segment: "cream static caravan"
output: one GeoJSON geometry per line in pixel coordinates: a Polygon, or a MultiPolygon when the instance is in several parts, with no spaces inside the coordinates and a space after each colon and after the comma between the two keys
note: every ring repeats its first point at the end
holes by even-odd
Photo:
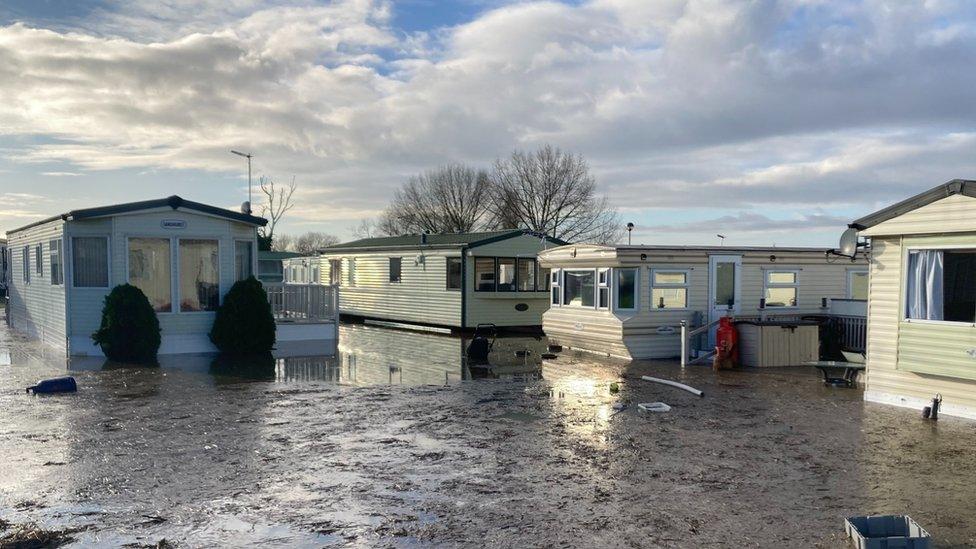
{"type": "Polygon", "coordinates": [[[764,302],[766,313],[800,315],[824,312],[824,299],[864,299],[867,287],[867,264],[863,258],[855,261],[827,253],[827,249],[774,247],[629,246],[567,245],[540,253],[540,265],[551,270],[551,308],[543,316],[543,330],[553,343],[622,358],[677,358],[681,353],[680,322],[685,320],[691,326],[707,323],[731,313],[738,316],[758,315],[764,302]]]}
{"type": "Polygon", "coordinates": [[[920,409],[929,404],[937,393],[943,396],[942,413],[976,419],[976,181],[954,180],[855,221],[850,225],[871,241],[871,255],[867,342],[867,381],[864,400],[920,409]]]}
{"type": "MultiPolygon", "coordinates": [[[[371,238],[331,246],[320,250],[318,275],[321,283],[341,286],[339,312],[344,315],[389,321],[446,327],[453,329],[469,329],[483,323],[490,323],[500,327],[538,327],[549,304],[549,272],[537,266],[537,256],[542,250],[566,243],[525,230],[510,230],[493,232],[417,235],[371,238]]],[[[302,276],[302,269],[296,269],[296,276],[302,276]]],[[[298,266],[294,259],[288,264],[298,266]]]]}
{"type": "Polygon", "coordinates": [[[194,202],[173,195],[169,198],[70,211],[8,232],[11,279],[9,291],[9,320],[13,329],[66,351],[70,355],[101,355],[101,350],[91,342],[91,334],[99,328],[104,298],[116,285],[130,283],[142,289],[156,310],[162,331],[161,353],[191,353],[216,351],[208,338],[217,307],[234,282],[256,273],[256,229],[267,222],[262,218],[194,202]]]}

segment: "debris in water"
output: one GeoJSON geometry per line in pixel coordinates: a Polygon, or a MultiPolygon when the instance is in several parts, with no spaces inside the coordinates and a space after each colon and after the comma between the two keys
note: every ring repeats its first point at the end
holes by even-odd
{"type": "Polygon", "coordinates": [[[67,392],[77,392],[77,385],[75,379],[70,376],[41,380],[37,384],[26,389],[26,393],[45,394],[67,392]]]}
{"type": "Polygon", "coordinates": [[[75,541],[71,535],[81,529],[51,530],[44,530],[33,523],[28,523],[11,530],[0,538],[0,548],[7,549],[30,549],[53,548],[75,541]]]}
{"type": "Polygon", "coordinates": [[[619,392],[619,384],[615,382],[611,382],[609,386],[609,390],[611,394],[615,394],[619,392]]]}
{"type": "Polygon", "coordinates": [[[671,410],[671,407],[665,403],[661,402],[652,402],[650,403],[642,403],[638,404],[639,409],[643,411],[650,412],[667,412],[671,410]]]}
{"type": "Polygon", "coordinates": [[[704,392],[684,384],[664,379],[647,376],[641,376],[643,380],[667,385],[682,389],[700,397],[704,397],[704,392]]]}

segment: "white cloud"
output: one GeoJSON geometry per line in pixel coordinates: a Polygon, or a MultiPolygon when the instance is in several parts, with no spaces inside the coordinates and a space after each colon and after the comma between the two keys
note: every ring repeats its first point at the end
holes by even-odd
{"type": "Polygon", "coordinates": [[[965,3],[907,2],[886,10],[873,1],[595,0],[576,6],[550,2],[522,2],[488,11],[469,23],[429,33],[405,34],[392,27],[394,3],[365,0],[347,0],[328,5],[241,0],[190,6],[187,0],[121,4],[70,29],[48,30],[17,24],[0,29],[0,132],[10,135],[43,135],[56,139],[7,154],[22,163],[62,161],[88,170],[178,168],[238,172],[239,164],[227,151],[237,147],[254,151],[257,173],[297,174],[307,193],[302,215],[306,221],[331,215],[351,219],[374,212],[406,175],[434,164],[457,160],[485,164],[515,148],[549,142],[586,155],[614,202],[633,211],[694,206],[742,209],[755,207],[807,211],[830,204],[868,208],[972,171],[976,101],[974,13],[965,3]]]}

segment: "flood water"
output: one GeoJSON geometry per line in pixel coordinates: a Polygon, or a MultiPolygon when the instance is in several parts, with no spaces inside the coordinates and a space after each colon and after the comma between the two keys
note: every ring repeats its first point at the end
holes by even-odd
{"type": "Polygon", "coordinates": [[[914,411],[862,403],[860,390],[823,387],[814,371],[775,369],[715,373],[700,365],[682,370],[672,362],[621,362],[568,353],[544,361],[545,339],[528,337],[499,338],[486,369],[466,367],[461,358],[466,343],[457,337],[343,324],[334,356],[279,359],[243,364],[201,356],[167,358],[159,368],[136,368],[89,360],[66,361],[37,344],[20,340],[0,324],[0,539],[25,525],[63,533],[71,546],[154,546],[162,540],[185,547],[457,546],[674,547],[729,546],[845,547],[842,518],[857,514],[908,513],[932,533],[941,547],[976,547],[976,423],[950,418],[925,423],[914,411]],[[69,371],[80,383],[77,394],[33,396],[24,393],[25,386],[69,371]],[[679,380],[705,390],[705,398],[639,380],[642,374],[679,380]],[[659,415],[637,411],[637,402],[665,401],[673,410],[659,415]]]}

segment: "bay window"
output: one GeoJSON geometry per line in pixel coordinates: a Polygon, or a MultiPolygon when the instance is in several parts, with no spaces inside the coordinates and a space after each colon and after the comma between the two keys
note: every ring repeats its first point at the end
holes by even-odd
{"type": "Polygon", "coordinates": [[[638,285],[637,281],[638,277],[638,268],[618,268],[614,269],[615,275],[615,294],[616,298],[615,307],[616,310],[633,310],[637,308],[638,299],[637,292],[638,285]]]}
{"type": "Polygon", "coordinates": [[[574,271],[568,270],[563,272],[563,297],[562,302],[563,306],[586,307],[593,307],[595,295],[595,276],[596,274],[594,270],[588,270],[574,271]]]}
{"type": "Polygon", "coordinates": [[[158,312],[172,312],[172,294],[171,243],[169,238],[128,238],[128,282],[141,290],[147,297],[154,310],[158,312]]]}
{"type": "Polygon", "coordinates": [[[906,294],[906,318],[912,320],[927,320],[972,323],[976,322],[976,250],[958,249],[949,250],[911,250],[908,255],[906,294]]]}
{"type": "Polygon", "coordinates": [[[689,272],[680,270],[654,270],[651,274],[651,307],[655,309],[683,309],[688,308],[689,272]]]}
{"type": "Polygon", "coordinates": [[[551,300],[551,305],[557,306],[561,304],[561,285],[560,281],[561,271],[558,269],[552,269],[550,274],[551,300]]]}
{"type": "Polygon", "coordinates": [[[765,289],[764,294],[766,308],[788,308],[797,306],[797,292],[798,272],[794,270],[770,270],[765,272],[765,289]]]}
{"type": "Polygon", "coordinates": [[[597,293],[597,308],[601,309],[605,309],[609,308],[610,294],[609,280],[610,274],[610,269],[598,269],[597,276],[597,282],[598,286],[597,293]]]}
{"type": "Polygon", "coordinates": [[[217,240],[199,239],[179,239],[179,266],[180,312],[215,311],[219,304],[219,246],[217,240]]]}

